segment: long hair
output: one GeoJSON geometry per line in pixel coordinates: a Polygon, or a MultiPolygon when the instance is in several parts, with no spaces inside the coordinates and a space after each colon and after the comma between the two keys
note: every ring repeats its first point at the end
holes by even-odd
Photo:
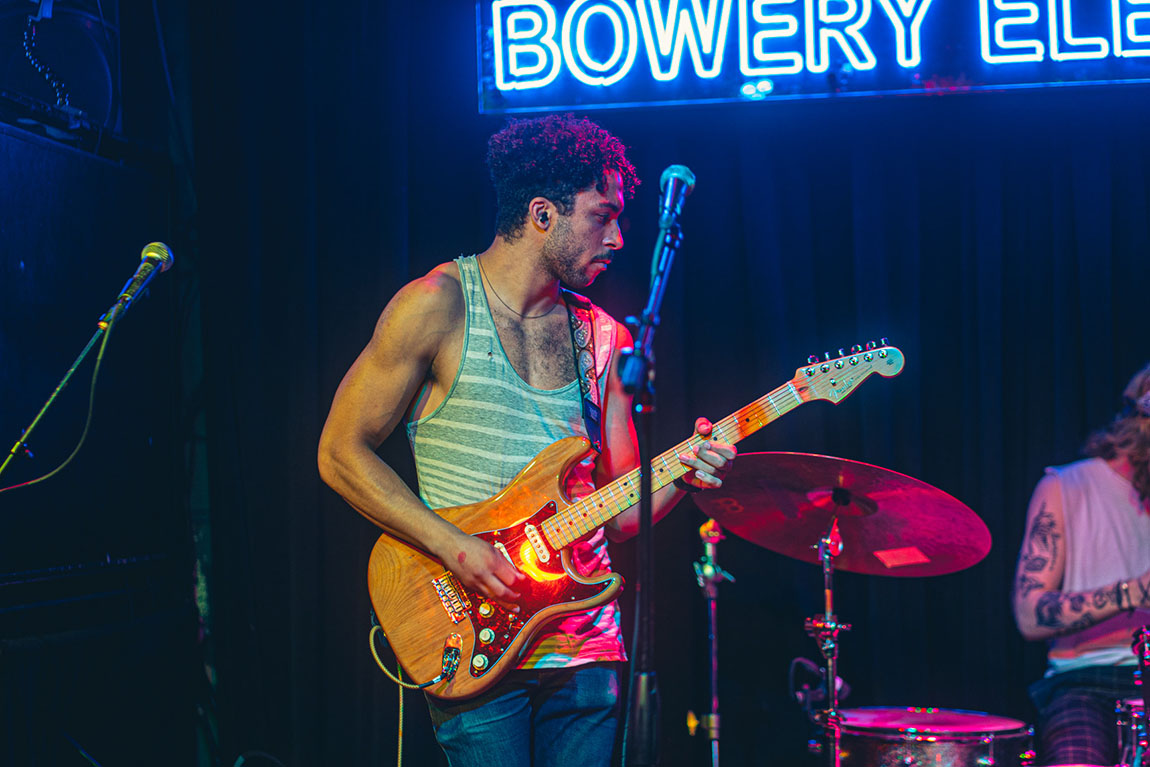
{"type": "Polygon", "coordinates": [[[1133,468],[1132,482],[1144,504],[1150,497],[1150,363],[1132,377],[1123,393],[1127,405],[1115,417],[1109,425],[1095,432],[1087,439],[1083,452],[1088,456],[1109,460],[1124,454],[1133,468]]]}

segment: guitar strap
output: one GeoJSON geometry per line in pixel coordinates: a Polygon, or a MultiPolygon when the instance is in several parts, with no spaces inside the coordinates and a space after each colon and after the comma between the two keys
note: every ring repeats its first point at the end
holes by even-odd
{"type": "Polygon", "coordinates": [[[602,452],[602,432],[600,395],[598,383],[595,342],[593,306],[589,300],[582,296],[564,289],[563,293],[567,307],[576,369],[582,394],[582,409],[585,426],[589,439],[596,451],[602,452]]]}

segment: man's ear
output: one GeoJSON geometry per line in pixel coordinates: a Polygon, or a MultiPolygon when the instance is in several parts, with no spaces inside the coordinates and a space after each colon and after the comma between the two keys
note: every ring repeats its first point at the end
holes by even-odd
{"type": "Polygon", "coordinates": [[[528,209],[528,221],[535,229],[541,233],[547,232],[552,224],[554,217],[557,213],[554,205],[548,199],[541,197],[536,197],[529,202],[528,209]]]}

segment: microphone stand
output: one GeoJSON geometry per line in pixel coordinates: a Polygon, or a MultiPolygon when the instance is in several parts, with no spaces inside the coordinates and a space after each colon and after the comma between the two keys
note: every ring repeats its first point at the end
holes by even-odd
{"type": "Polygon", "coordinates": [[[651,459],[651,433],[655,408],[653,340],[669,272],[682,238],[677,216],[672,216],[661,229],[654,250],[649,298],[640,321],[628,316],[627,323],[638,326],[634,348],[621,356],[619,373],[625,390],[633,396],[639,424],[637,431],[640,468],[640,527],[638,537],[638,564],[636,582],[636,637],[630,683],[629,714],[624,737],[624,765],[646,767],[657,764],[658,718],[658,692],[653,660],[654,605],[650,591],[653,586],[653,561],[651,459]]]}
{"type": "Polygon", "coordinates": [[[723,581],[735,582],[735,578],[717,563],[717,544],[725,538],[718,523],[710,519],[699,528],[699,533],[704,545],[704,556],[693,564],[697,583],[703,594],[707,604],[709,623],[708,637],[710,668],[710,711],[695,725],[691,724],[693,717],[689,714],[689,728],[693,736],[697,724],[702,724],[711,746],[711,767],[719,767],[719,736],[720,724],[719,711],[718,640],[717,604],[718,596],[717,585],[723,581]]]}
{"type": "Polygon", "coordinates": [[[21,453],[31,454],[26,441],[61,392],[65,389],[74,373],[83,362],[96,344],[105,334],[109,334],[114,325],[131,304],[131,298],[124,300],[122,296],[112,307],[99,318],[96,331],[62,378],[33,420],[23,431],[0,466],[1,475],[16,456],[21,453]]]}

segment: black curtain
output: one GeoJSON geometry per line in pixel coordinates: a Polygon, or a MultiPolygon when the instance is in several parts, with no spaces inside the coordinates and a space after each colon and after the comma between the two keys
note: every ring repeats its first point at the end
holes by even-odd
{"type": "MultiPolygon", "coordinates": [[[[721,417],[787,380],[809,355],[886,336],[907,355],[901,377],[868,381],[843,404],[808,404],[740,445],[742,452],[786,449],[862,460],[917,477],[958,497],[983,517],[995,541],[988,559],[964,572],[925,580],[840,575],[839,613],[856,628],[843,638],[841,672],[853,689],[846,705],[932,705],[1033,719],[1024,688],[1044,670],[1044,648],[1022,642],[1012,623],[1008,593],[1029,493],[1045,465],[1073,460],[1086,433],[1113,414],[1124,379],[1149,357],[1145,331],[1147,205],[1146,88],[1126,87],[604,111],[592,115],[624,140],[645,182],[624,215],[626,250],[589,294],[618,317],[640,312],[645,296],[660,171],[670,163],[688,164],[700,179],[682,219],[686,241],[669,289],[658,336],[659,450],[686,435],[696,414],[721,417]]],[[[314,466],[315,444],[335,386],[367,339],[380,310],[401,285],[444,260],[487,247],[494,208],[483,164],[485,140],[504,120],[476,113],[474,10],[462,4],[296,3],[195,6],[191,31],[210,445],[218,701],[225,760],[258,748],[292,765],[381,763],[395,748],[396,693],[367,652],[366,557],[378,532],[320,483],[314,466]]],[[[821,603],[819,570],[730,537],[720,547],[722,562],[739,580],[721,587],[720,616],[724,760],[731,764],[805,764],[806,726],[786,690],[787,665],[794,656],[818,657],[801,624],[821,603]]],[[[657,659],[663,693],[663,763],[684,765],[705,759],[705,743],[686,736],[685,711],[707,708],[706,621],[692,571],[703,516],[687,501],[657,529],[657,659]]],[[[419,695],[409,695],[405,750],[413,764],[438,760],[419,695]]],[[[412,476],[402,436],[387,441],[381,454],[412,476]]],[[[626,575],[634,552],[626,544],[615,555],[626,575]]]]}

